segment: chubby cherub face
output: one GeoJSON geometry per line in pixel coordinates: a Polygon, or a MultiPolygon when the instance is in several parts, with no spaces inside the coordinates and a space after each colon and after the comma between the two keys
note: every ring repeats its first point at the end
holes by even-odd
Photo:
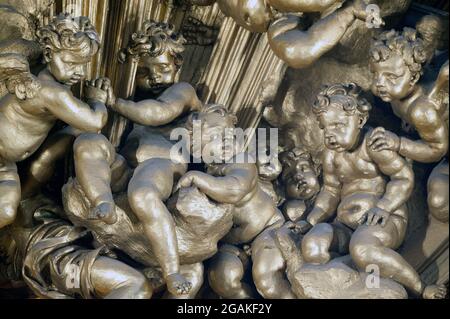
{"type": "Polygon", "coordinates": [[[338,152],[343,152],[352,150],[357,144],[359,140],[360,132],[366,121],[364,117],[356,111],[352,113],[344,110],[342,103],[345,103],[345,97],[333,96],[330,104],[327,110],[321,113],[318,117],[320,125],[324,132],[325,146],[329,149],[338,152]]]}
{"type": "Polygon", "coordinates": [[[253,32],[266,32],[269,26],[269,24],[272,18],[272,14],[271,9],[266,0],[219,0],[219,5],[222,12],[227,16],[232,17],[237,24],[253,32]]]}
{"type": "Polygon", "coordinates": [[[372,92],[386,102],[390,102],[394,100],[399,100],[408,96],[412,91],[416,82],[412,73],[402,57],[398,54],[392,53],[388,59],[384,61],[375,62],[371,60],[370,67],[373,76],[371,88],[372,92]]]}
{"type": "Polygon", "coordinates": [[[291,157],[284,161],[283,170],[281,178],[286,187],[285,190],[288,198],[293,199],[305,200],[310,199],[320,191],[320,184],[317,175],[310,160],[304,157],[291,157]]]}
{"type": "Polygon", "coordinates": [[[232,159],[240,148],[240,146],[234,134],[235,125],[232,121],[217,113],[212,113],[202,120],[201,143],[202,158],[207,162],[223,163],[232,159]]]}
{"type": "Polygon", "coordinates": [[[140,58],[136,76],[136,83],[139,89],[146,91],[153,91],[158,92],[174,84],[179,69],[176,65],[173,57],[167,50],[165,52],[155,58],[148,54],[143,54],[140,58]]]}
{"type": "Polygon", "coordinates": [[[87,65],[91,60],[92,55],[77,51],[65,50],[61,50],[59,51],[51,51],[47,52],[44,56],[47,64],[47,68],[57,81],[64,84],[69,85],[73,85],[79,82],[85,78],[87,65]]]}

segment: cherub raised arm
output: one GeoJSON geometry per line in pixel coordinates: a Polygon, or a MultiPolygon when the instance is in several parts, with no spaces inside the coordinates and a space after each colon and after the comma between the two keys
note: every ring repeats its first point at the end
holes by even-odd
{"type": "Polygon", "coordinates": [[[371,148],[377,151],[389,150],[398,152],[403,156],[418,162],[427,163],[441,162],[433,171],[428,182],[428,201],[430,213],[440,221],[448,222],[449,203],[448,192],[448,112],[448,61],[443,65],[435,82],[430,86],[420,82],[424,63],[429,59],[424,43],[415,30],[410,28],[406,28],[401,32],[392,30],[381,34],[373,43],[371,50],[370,68],[373,75],[372,92],[386,102],[390,102],[395,114],[417,131],[421,139],[416,140],[406,137],[400,137],[379,127],[373,133],[370,140],[371,148]]]}
{"type": "Polygon", "coordinates": [[[106,93],[101,90],[103,79],[98,84],[99,88],[91,87],[87,89],[88,105],[75,97],[70,90],[71,86],[77,83],[85,77],[84,67],[98,50],[99,42],[97,34],[87,18],[74,19],[67,15],[59,15],[48,25],[40,29],[37,36],[43,51],[46,68],[36,77],[29,72],[27,61],[19,56],[13,55],[1,55],[0,79],[6,83],[9,93],[0,100],[0,228],[13,222],[20,199],[20,183],[15,162],[21,161],[33,154],[42,143],[58,118],[81,131],[99,132],[106,122],[107,114],[105,104],[107,97],[106,93]]]}
{"type": "Polygon", "coordinates": [[[232,17],[237,24],[253,32],[266,32],[270,24],[274,17],[274,9],[280,12],[285,12],[306,13],[315,12],[326,13],[341,6],[345,0],[185,0],[185,2],[193,5],[206,6],[217,3],[222,12],[227,16],[232,17]]]}
{"type": "MultiPolygon", "coordinates": [[[[322,56],[336,46],[348,29],[357,19],[366,20],[368,16],[367,3],[362,0],[356,0],[348,2],[341,8],[317,21],[307,30],[301,26],[303,22],[303,18],[295,15],[287,15],[279,19],[271,24],[268,31],[268,38],[270,46],[276,55],[291,67],[296,68],[303,68],[307,67],[316,61],[322,56]]],[[[380,19],[378,16],[373,18],[380,19]]]]}
{"type": "Polygon", "coordinates": [[[314,226],[302,240],[302,251],[306,261],[316,263],[327,263],[331,257],[330,252],[336,244],[342,247],[347,244],[338,233],[338,229],[354,230],[349,243],[349,250],[353,261],[362,272],[370,265],[378,265],[382,277],[395,280],[417,295],[421,295],[425,298],[433,298],[441,294],[442,286],[425,286],[414,268],[395,251],[402,243],[405,236],[408,218],[406,203],[412,192],[414,184],[414,176],[411,166],[396,152],[391,150],[375,151],[370,147],[369,140],[372,130],[365,126],[371,106],[361,95],[360,90],[355,84],[326,86],[318,95],[312,111],[317,115],[321,127],[324,131],[326,151],[323,156],[323,175],[324,185],[317,198],[313,209],[307,217],[308,222],[314,226]],[[331,224],[324,223],[336,215],[336,220],[331,224]]]}

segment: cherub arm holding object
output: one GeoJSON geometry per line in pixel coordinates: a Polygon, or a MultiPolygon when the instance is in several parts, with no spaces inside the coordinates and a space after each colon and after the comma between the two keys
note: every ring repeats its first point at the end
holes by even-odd
{"type": "Polygon", "coordinates": [[[285,16],[271,24],[268,31],[269,44],[276,55],[291,67],[296,68],[304,68],[309,66],[330,50],[337,45],[347,30],[356,19],[364,19],[367,17],[366,6],[362,1],[355,1],[348,5],[315,22],[307,31],[299,29],[300,18],[298,16],[290,15],[285,16]]]}
{"type": "Polygon", "coordinates": [[[225,168],[222,172],[223,176],[213,176],[209,174],[198,171],[191,171],[185,174],[178,184],[176,189],[194,186],[198,188],[202,192],[214,200],[223,203],[227,203],[234,204],[238,203],[249,193],[249,189],[256,183],[257,173],[255,165],[249,164],[236,164],[225,168]]]}

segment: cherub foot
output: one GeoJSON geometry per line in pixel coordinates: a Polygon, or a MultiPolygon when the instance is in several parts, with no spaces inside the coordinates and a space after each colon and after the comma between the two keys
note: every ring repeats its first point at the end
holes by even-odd
{"type": "Polygon", "coordinates": [[[185,295],[189,293],[193,285],[180,274],[176,273],[174,274],[168,275],[166,278],[166,282],[167,288],[170,293],[175,296],[185,295]]]}
{"type": "Polygon", "coordinates": [[[443,299],[446,297],[447,293],[447,288],[443,285],[428,285],[424,290],[424,291],[422,295],[424,299],[443,299]]]}
{"type": "Polygon", "coordinates": [[[117,216],[115,210],[115,206],[113,203],[105,202],[96,206],[91,212],[89,216],[89,219],[97,219],[102,221],[109,225],[115,224],[117,220],[117,216]]]}

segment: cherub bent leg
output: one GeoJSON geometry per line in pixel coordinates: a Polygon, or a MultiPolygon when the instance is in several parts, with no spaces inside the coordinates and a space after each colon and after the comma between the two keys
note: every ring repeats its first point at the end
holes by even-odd
{"type": "Polygon", "coordinates": [[[81,135],[75,140],[74,147],[75,170],[77,179],[86,195],[94,207],[92,218],[98,218],[109,224],[115,223],[117,217],[115,214],[115,206],[111,188],[111,167],[115,163],[117,155],[113,146],[103,135],[97,134],[87,133],[81,135]]]}
{"type": "MultiPolygon", "coordinates": [[[[353,234],[350,244],[350,254],[355,264],[364,272],[369,265],[375,265],[379,267],[380,275],[385,278],[391,278],[403,285],[417,295],[423,295],[424,298],[435,298],[442,293],[443,287],[439,286],[433,286],[425,287],[418,274],[410,264],[398,253],[394,249],[398,248],[404,239],[407,222],[405,218],[398,216],[403,214],[397,211],[390,216],[385,226],[377,225],[373,226],[361,225],[353,234]]],[[[400,209],[406,209],[405,207],[400,209]]]]}
{"type": "Polygon", "coordinates": [[[152,296],[152,289],[149,283],[143,274],[129,266],[121,262],[111,258],[105,257],[100,257],[95,260],[90,273],[90,277],[96,296],[106,299],[150,299],[152,296]]]}
{"type": "Polygon", "coordinates": [[[429,178],[428,183],[428,204],[431,215],[436,219],[447,224],[449,220],[449,194],[448,190],[449,182],[449,164],[447,159],[441,163],[434,168],[429,178]]]}
{"type": "Polygon", "coordinates": [[[254,282],[259,293],[266,299],[295,299],[296,297],[292,291],[291,286],[285,275],[286,268],[286,264],[282,254],[275,242],[275,229],[271,229],[264,232],[256,238],[252,245],[252,257],[253,265],[252,270],[254,282]]]}
{"type": "Polygon", "coordinates": [[[245,252],[234,246],[230,245],[224,245],[219,248],[219,252],[212,258],[208,266],[208,278],[210,287],[215,293],[224,298],[231,299],[250,299],[254,297],[250,286],[242,281],[248,265],[248,260],[245,252]]]}
{"type": "Polygon", "coordinates": [[[21,198],[21,190],[19,177],[17,171],[17,167],[15,163],[5,161],[0,158],[0,229],[14,222],[17,213],[17,209],[21,198]]]}
{"type": "Polygon", "coordinates": [[[331,224],[323,223],[315,225],[305,236],[302,241],[302,252],[306,263],[323,264],[329,262],[332,258],[332,251],[341,255],[348,253],[348,247],[351,235],[351,229],[356,229],[367,211],[374,206],[378,199],[376,195],[356,193],[342,199],[337,211],[337,219],[331,224]]]}
{"type": "Polygon", "coordinates": [[[136,169],[128,187],[128,197],[131,208],[143,225],[143,229],[151,244],[154,253],[163,271],[164,276],[169,292],[176,295],[188,294],[191,288],[191,284],[180,273],[180,264],[178,252],[178,246],[175,229],[174,221],[164,202],[171,194],[175,176],[177,172],[176,165],[169,160],[163,159],[150,159],[140,164],[136,169]]]}

